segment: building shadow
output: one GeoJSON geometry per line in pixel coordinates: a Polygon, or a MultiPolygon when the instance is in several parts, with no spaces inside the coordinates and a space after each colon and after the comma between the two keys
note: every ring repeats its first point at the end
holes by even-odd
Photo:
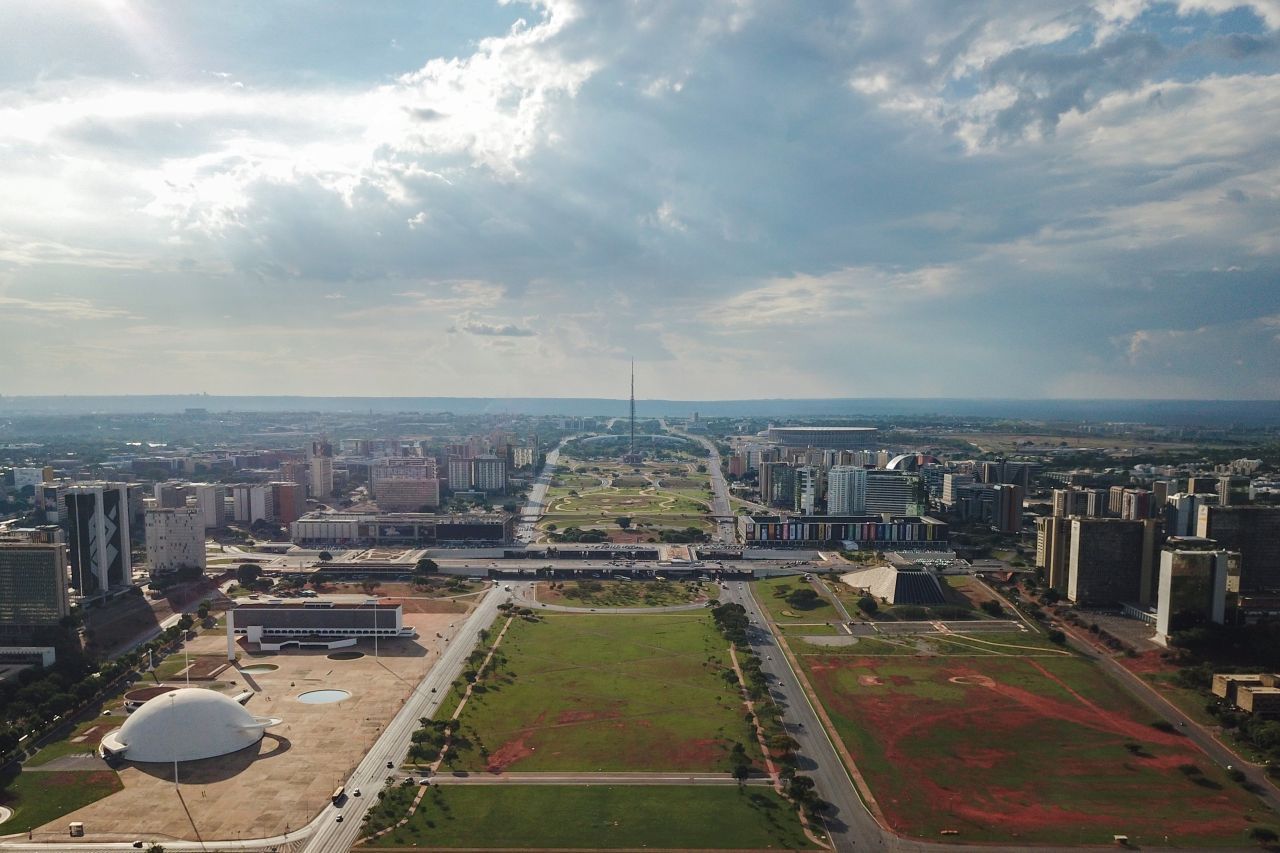
{"type": "MultiPolygon", "coordinates": [[[[180,785],[194,785],[209,784],[234,778],[255,762],[278,757],[291,750],[291,741],[277,734],[266,733],[261,741],[234,753],[206,759],[178,762],[178,780],[180,785]]],[[[173,763],[134,762],[123,761],[141,772],[154,778],[172,782],[174,774],[173,763]]]]}

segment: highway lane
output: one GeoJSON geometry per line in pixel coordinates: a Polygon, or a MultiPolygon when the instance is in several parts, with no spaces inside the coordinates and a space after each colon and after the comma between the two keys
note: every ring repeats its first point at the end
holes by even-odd
{"type": "Polygon", "coordinates": [[[839,754],[797,679],[789,661],[778,646],[759,607],[746,583],[732,581],[722,591],[721,600],[743,605],[752,623],[748,638],[751,648],[760,658],[763,670],[769,680],[771,693],[783,709],[782,717],[790,734],[800,745],[798,771],[814,780],[817,793],[832,806],[825,819],[826,829],[836,850],[845,851],[877,847],[883,849],[885,834],[860,799],[839,754]]]}
{"type": "MultiPolygon", "coordinates": [[[[713,495],[711,515],[721,518],[728,518],[733,515],[729,496],[728,487],[723,474],[719,452],[714,443],[707,438],[671,428],[664,419],[660,421],[662,427],[673,434],[682,436],[704,447],[708,454],[708,468],[713,495]]],[[[713,537],[714,541],[724,543],[737,543],[737,525],[732,521],[719,521],[713,537]]]]}
{"type": "MultiPolygon", "coordinates": [[[[542,471],[535,480],[522,513],[522,517],[541,516],[545,511],[545,499],[558,462],[560,451],[568,439],[565,439],[547,454],[542,471]]],[[[527,543],[536,539],[536,522],[520,522],[517,526],[516,539],[527,543]]]]}
{"type": "Polygon", "coordinates": [[[361,797],[348,796],[341,806],[329,805],[309,824],[310,835],[304,853],[330,853],[348,850],[360,836],[363,816],[376,800],[377,792],[407,757],[412,734],[417,728],[419,718],[433,715],[448,694],[450,685],[462,673],[467,657],[476,646],[480,631],[492,626],[498,614],[498,605],[510,599],[510,593],[496,587],[490,591],[451,641],[442,657],[430,670],[406,703],[383,732],[346,784],[348,794],[356,788],[361,789],[361,797]],[[337,822],[338,815],[343,815],[343,822],[337,822]]]}

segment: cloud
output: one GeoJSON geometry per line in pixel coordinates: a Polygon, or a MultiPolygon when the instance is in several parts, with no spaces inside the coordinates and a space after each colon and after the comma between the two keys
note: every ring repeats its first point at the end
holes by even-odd
{"type": "MultiPolygon", "coordinates": [[[[1027,394],[1154,389],[1209,393],[1207,374],[1166,381],[1165,360],[1247,316],[1280,316],[1275,277],[1280,267],[1280,36],[1272,2],[1115,0],[1061,4],[927,0],[803,7],[777,0],[628,3],[537,2],[469,5],[468,14],[426,33],[407,19],[336,6],[296,30],[274,26],[270,8],[230,21],[168,6],[134,10],[166,44],[147,56],[75,22],[53,23],[0,60],[0,284],[5,312],[35,319],[0,334],[0,357],[31,390],[71,390],[79,375],[32,359],[50,325],[106,311],[76,328],[82,359],[137,384],[126,391],[185,387],[190,365],[146,357],[164,343],[154,317],[190,352],[257,351],[270,338],[276,371],[269,381],[224,358],[204,389],[385,393],[609,393],[632,355],[664,397],[872,393],[1027,394]],[[335,33],[367,49],[318,54],[314,46],[335,33]],[[336,337],[358,341],[335,366],[329,348],[336,337]],[[765,354],[766,371],[742,371],[743,357],[765,354]],[[505,345],[518,347],[522,369],[514,379],[505,345]]],[[[1224,385],[1240,394],[1267,389],[1263,360],[1234,350],[1224,385]]],[[[1272,341],[1260,325],[1241,332],[1258,345],[1272,341]]]]}
{"type": "Polygon", "coordinates": [[[454,327],[468,334],[487,337],[532,337],[536,335],[535,331],[530,328],[507,322],[497,322],[480,319],[469,316],[458,317],[454,327]]]}

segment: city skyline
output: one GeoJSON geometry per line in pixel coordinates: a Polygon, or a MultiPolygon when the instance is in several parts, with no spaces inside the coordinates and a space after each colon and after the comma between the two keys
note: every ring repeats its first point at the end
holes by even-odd
{"type": "Polygon", "coordinates": [[[896,396],[942,397],[1280,399],[1280,236],[1276,188],[1280,119],[1280,8],[1274,0],[1145,2],[894,4],[812,8],[768,1],[624,6],[555,0],[516,2],[244,8],[235,13],[141,0],[22,0],[0,8],[0,28],[22,35],[0,61],[0,172],[9,191],[0,206],[0,357],[4,395],[123,393],[578,396],[615,395],[633,354],[641,386],[669,399],[896,396]],[[748,352],[767,357],[763,368],[743,370],[748,352]]]}

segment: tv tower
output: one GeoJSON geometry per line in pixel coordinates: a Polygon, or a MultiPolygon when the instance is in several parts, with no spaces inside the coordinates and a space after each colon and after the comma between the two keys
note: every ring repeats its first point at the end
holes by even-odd
{"type": "Polygon", "coordinates": [[[630,386],[630,431],[629,456],[631,459],[635,459],[635,404],[634,381],[634,358],[631,361],[630,386]]]}

